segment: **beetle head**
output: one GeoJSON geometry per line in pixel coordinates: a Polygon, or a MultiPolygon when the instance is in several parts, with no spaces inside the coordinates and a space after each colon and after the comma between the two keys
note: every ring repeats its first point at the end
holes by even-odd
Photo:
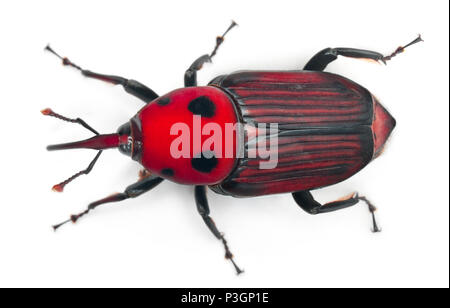
{"type": "Polygon", "coordinates": [[[122,125],[118,128],[117,133],[120,136],[127,136],[127,142],[120,144],[118,148],[121,153],[125,155],[130,156],[133,160],[140,161],[142,149],[141,127],[141,123],[138,117],[136,115],[128,122],[122,125]]]}
{"type": "MultiPolygon", "coordinates": [[[[130,157],[135,160],[139,160],[142,146],[140,122],[138,118],[134,117],[128,122],[122,125],[118,128],[116,133],[110,134],[99,134],[96,132],[97,135],[91,138],[74,142],[51,145],[47,146],[47,150],[51,151],[55,150],[74,149],[83,148],[101,150],[112,148],[118,148],[121,153],[130,157]]],[[[45,113],[46,109],[42,112],[46,115],[51,115],[45,113]]]]}
{"type": "Polygon", "coordinates": [[[80,118],[73,119],[65,117],[52,111],[52,110],[48,108],[41,111],[43,115],[54,117],[67,122],[77,123],[96,134],[96,136],[84,140],[47,146],[47,150],[51,151],[56,150],[74,149],[83,148],[98,150],[98,153],[86,169],[75,174],[66,180],[58,184],[53,186],[53,190],[61,192],[67,184],[82,174],[88,174],[95,164],[104,149],[114,148],[118,148],[120,152],[131,157],[131,158],[140,161],[142,147],[140,122],[138,117],[134,117],[127,123],[119,127],[116,133],[110,134],[100,134],[80,118]]]}

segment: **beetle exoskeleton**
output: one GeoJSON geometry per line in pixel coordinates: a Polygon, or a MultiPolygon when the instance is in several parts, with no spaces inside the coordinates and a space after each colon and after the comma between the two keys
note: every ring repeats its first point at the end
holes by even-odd
{"type": "Polygon", "coordinates": [[[236,197],[247,197],[291,192],[295,202],[310,214],[326,213],[355,205],[363,200],[368,206],[373,218],[373,232],[379,231],[374,214],[376,209],[366,198],[355,193],[343,199],[322,205],[313,199],[310,190],[335,184],[352,176],[381,154],[384,146],[396,123],[393,117],[367,89],[344,77],[323,71],[329,63],[342,56],[386,62],[409,46],[421,41],[421,36],[387,56],[372,51],[349,48],[327,48],[314,55],[301,71],[242,71],[214,78],[207,86],[197,86],[197,71],[215,55],[227,32],[235,26],[234,21],[223,35],[218,37],[213,52],[197,58],[187,70],[184,77],[185,87],[160,96],[140,82],[117,76],[100,74],[84,69],[58,54],[47,45],[47,50],[61,58],[63,64],[79,70],[84,76],[123,86],[127,92],[141,99],[146,105],[126,123],[120,126],[116,133],[101,135],[80,118],[73,119],[62,116],[49,109],[43,110],[43,114],[80,124],[97,135],[87,140],[49,146],[49,150],[88,148],[99,151],[88,167],[53,187],[61,192],[64,186],[80,175],[89,173],[104,149],[114,148],[141,164],[145,170],[138,181],[119,193],[91,203],[85,211],[54,227],[56,231],[65,222],[74,222],[101,204],[134,198],[152,189],[165,179],[182,184],[195,185],[195,199],[199,213],[214,236],[223,242],[226,258],[232,262],[238,274],[243,272],[235,263],[225,238],[211,218],[205,187],[209,186],[215,192],[236,197]],[[257,156],[260,145],[270,157],[276,157],[275,163],[269,167],[262,167],[268,156],[257,156]],[[268,124],[276,124],[276,130],[266,129],[268,124]],[[272,149],[272,140],[276,140],[276,146],[272,149]]]}

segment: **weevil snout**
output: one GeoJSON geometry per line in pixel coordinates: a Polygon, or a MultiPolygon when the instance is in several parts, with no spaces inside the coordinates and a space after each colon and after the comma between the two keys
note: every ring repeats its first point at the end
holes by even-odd
{"type": "Polygon", "coordinates": [[[74,149],[83,148],[98,150],[98,153],[86,169],[78,172],[64,181],[53,186],[54,191],[62,192],[65,186],[82,174],[87,174],[91,171],[104,149],[114,148],[118,148],[120,152],[130,156],[137,160],[140,156],[142,146],[140,136],[140,130],[139,121],[130,120],[130,122],[120,126],[116,133],[110,134],[100,134],[83,120],[79,118],[69,118],[61,115],[48,108],[41,110],[42,115],[51,116],[64,121],[79,124],[96,135],[95,136],[84,140],[47,146],[47,150],[51,151],[56,150],[74,149]]]}

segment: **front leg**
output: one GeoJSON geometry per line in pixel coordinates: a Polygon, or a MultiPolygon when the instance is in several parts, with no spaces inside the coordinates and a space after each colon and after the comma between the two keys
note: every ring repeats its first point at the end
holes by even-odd
{"type": "Polygon", "coordinates": [[[85,70],[78,65],[72,62],[66,57],[63,57],[56,53],[48,44],[45,49],[61,59],[64,66],[70,66],[80,71],[83,76],[99,80],[116,85],[121,85],[126,92],[138,98],[147,104],[158,97],[158,96],[154,91],[143,84],[137,81],[132,79],[128,79],[120,76],[112,75],[108,75],[96,73],[89,70],[85,70]]]}
{"type": "Polygon", "coordinates": [[[206,190],[205,186],[195,186],[195,197],[197,209],[207,226],[217,239],[222,241],[225,249],[225,258],[230,260],[235,268],[238,275],[244,272],[236,265],[233,259],[233,255],[230,251],[226,241],[223,234],[218,230],[212,218],[209,216],[210,212],[206,194],[206,190]]]}
{"type": "Polygon", "coordinates": [[[128,186],[123,193],[117,193],[89,204],[86,210],[76,215],[72,215],[68,220],[61,223],[53,226],[55,231],[60,227],[65,224],[69,222],[75,223],[82,217],[86,215],[91,211],[96,209],[99,206],[103,204],[122,201],[130,198],[134,198],[139,196],[144,193],[149,191],[161,183],[163,179],[159,177],[151,175],[144,176],[140,180],[133,184],[128,186]]]}
{"type": "Polygon", "coordinates": [[[210,54],[206,54],[201,56],[192,63],[190,67],[186,71],[184,77],[184,83],[185,87],[192,87],[197,86],[197,72],[202,68],[205,63],[211,62],[212,57],[214,57],[220,45],[223,43],[225,35],[235,26],[237,25],[233,20],[231,24],[222,36],[218,36],[216,39],[216,44],[214,49],[210,54]]]}

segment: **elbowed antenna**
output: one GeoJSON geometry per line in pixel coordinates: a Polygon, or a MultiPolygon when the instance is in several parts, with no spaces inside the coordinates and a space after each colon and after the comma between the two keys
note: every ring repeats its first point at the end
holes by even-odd
{"type": "Polygon", "coordinates": [[[85,122],[85,121],[79,118],[74,119],[68,118],[59,114],[54,112],[52,109],[48,108],[41,110],[41,113],[46,116],[49,116],[54,117],[63,121],[74,123],[77,123],[81,125],[92,132],[97,135],[99,135],[99,133],[85,122]]]}
{"type": "Polygon", "coordinates": [[[85,148],[99,150],[118,147],[123,144],[126,144],[128,141],[128,136],[124,135],[114,134],[100,134],[83,120],[79,118],[74,119],[63,116],[55,112],[51,108],[46,108],[41,111],[42,115],[51,116],[66,122],[77,123],[97,135],[89,139],[73,142],[61,144],[49,145],[47,148],[48,151],[57,150],[70,149],[81,148],[85,148]]]}
{"type": "Polygon", "coordinates": [[[83,174],[87,175],[92,170],[98,159],[103,151],[101,149],[96,155],[87,168],[76,173],[67,179],[62,182],[58,184],[55,184],[52,188],[53,191],[58,192],[62,192],[65,186],[81,175],[83,174]]]}
{"type": "Polygon", "coordinates": [[[97,135],[93,137],[85,140],[61,144],[49,145],[47,148],[48,151],[69,149],[84,148],[98,150],[98,152],[87,168],[76,173],[61,183],[54,185],[52,189],[58,192],[62,192],[65,186],[78,177],[83,174],[88,174],[93,168],[104,149],[120,147],[120,145],[128,143],[128,135],[110,134],[100,134],[83,120],[79,118],[74,119],[68,118],[52,111],[49,107],[41,111],[42,115],[51,116],[64,121],[73,123],[77,123],[97,135]]]}

